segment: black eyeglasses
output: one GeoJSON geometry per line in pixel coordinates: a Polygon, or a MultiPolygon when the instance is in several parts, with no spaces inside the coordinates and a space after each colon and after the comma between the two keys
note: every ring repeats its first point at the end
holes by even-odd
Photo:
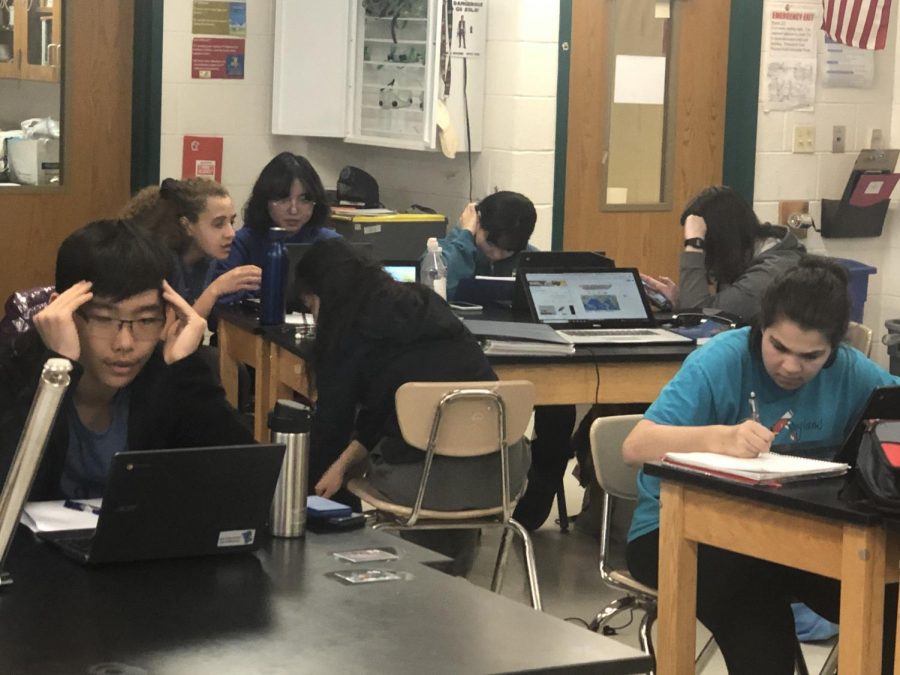
{"type": "Polygon", "coordinates": [[[77,313],[87,322],[87,330],[90,335],[100,338],[114,338],[127,324],[135,341],[153,341],[158,339],[165,323],[165,318],[161,316],[125,320],[114,317],[93,314],[77,309],[77,313]]]}

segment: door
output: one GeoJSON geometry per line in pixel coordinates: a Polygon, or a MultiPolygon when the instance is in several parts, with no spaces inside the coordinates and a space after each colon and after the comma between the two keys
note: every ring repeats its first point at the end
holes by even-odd
{"type": "Polygon", "coordinates": [[[671,46],[668,63],[671,102],[667,130],[668,142],[664,160],[671,165],[663,202],[644,208],[637,206],[603,206],[608,197],[604,180],[609,118],[610,79],[608,73],[611,60],[607,27],[613,19],[613,0],[572,0],[571,62],[568,103],[569,107],[564,216],[564,249],[569,250],[602,250],[620,266],[637,267],[650,274],[676,277],[683,236],[678,219],[688,199],[703,187],[721,182],[723,157],[730,7],[730,0],[672,0],[671,19],[664,38],[671,46]]]}
{"type": "Polygon", "coordinates": [[[14,290],[53,283],[56,250],[68,234],[94,219],[114,216],[128,199],[130,191],[132,59],[134,0],[93,0],[89,2],[68,2],[62,7],[66,45],[63,52],[62,185],[0,187],[0,303],[14,290]]]}

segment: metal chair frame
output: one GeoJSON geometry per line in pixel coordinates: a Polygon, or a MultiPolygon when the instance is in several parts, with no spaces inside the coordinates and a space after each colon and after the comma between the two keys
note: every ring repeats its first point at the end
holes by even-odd
{"type": "MultiPolygon", "coordinates": [[[[510,473],[508,451],[507,406],[500,392],[479,386],[467,387],[451,386],[450,390],[441,397],[435,411],[426,447],[422,473],[413,507],[408,507],[374,499],[366,489],[364,479],[352,479],[347,487],[358,496],[376,507],[376,520],[372,529],[410,530],[503,528],[503,532],[491,582],[491,591],[500,591],[512,533],[518,535],[522,542],[531,603],[534,609],[541,610],[542,604],[532,541],[529,532],[512,517],[516,501],[510,497],[510,473]],[[439,451],[438,438],[448,410],[454,403],[481,399],[496,407],[496,428],[499,447],[494,452],[500,452],[501,474],[501,504],[495,508],[454,511],[439,511],[422,508],[435,454],[444,454],[439,451]]],[[[473,385],[484,385],[489,383],[473,383],[473,385]]],[[[407,437],[407,442],[417,445],[407,437]]]]}

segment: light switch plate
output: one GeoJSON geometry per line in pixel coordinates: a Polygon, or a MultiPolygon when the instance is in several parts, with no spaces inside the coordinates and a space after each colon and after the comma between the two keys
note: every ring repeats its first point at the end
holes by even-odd
{"type": "Polygon", "coordinates": [[[794,153],[813,153],[815,149],[815,126],[809,125],[796,125],[793,131],[793,144],[792,148],[794,153]]]}

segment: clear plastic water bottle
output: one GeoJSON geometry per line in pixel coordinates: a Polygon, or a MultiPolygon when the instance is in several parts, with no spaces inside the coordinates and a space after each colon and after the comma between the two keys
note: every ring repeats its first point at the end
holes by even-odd
{"type": "Polygon", "coordinates": [[[285,228],[271,227],[268,232],[269,242],[263,267],[260,309],[260,325],[282,325],[285,320],[285,296],[288,268],[286,251],[284,243],[286,232],[285,228]]]}
{"type": "Polygon", "coordinates": [[[426,253],[421,263],[421,271],[420,275],[421,283],[431,288],[439,295],[446,300],[447,296],[447,268],[437,238],[432,237],[427,240],[427,248],[426,253]]]}

